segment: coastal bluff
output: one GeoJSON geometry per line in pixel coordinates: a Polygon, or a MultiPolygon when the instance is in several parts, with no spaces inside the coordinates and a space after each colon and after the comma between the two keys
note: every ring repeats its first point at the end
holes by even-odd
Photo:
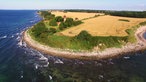
{"type": "Polygon", "coordinates": [[[120,48],[108,48],[102,51],[85,52],[74,52],[70,50],[59,49],[50,47],[46,45],[41,44],[33,39],[32,38],[29,34],[27,29],[25,32],[24,30],[23,35],[23,41],[26,42],[27,45],[39,51],[49,55],[60,57],[72,59],[80,59],[91,60],[95,60],[109,58],[118,56],[123,55],[127,53],[135,52],[139,51],[144,50],[146,49],[146,40],[143,36],[143,35],[146,31],[146,26],[142,26],[138,28],[135,33],[135,38],[136,36],[137,42],[135,43],[130,44],[132,43],[130,43],[125,45],[120,48]]]}

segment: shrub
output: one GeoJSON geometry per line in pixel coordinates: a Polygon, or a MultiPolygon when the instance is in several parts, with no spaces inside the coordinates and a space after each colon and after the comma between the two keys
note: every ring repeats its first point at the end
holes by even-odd
{"type": "Polygon", "coordinates": [[[91,40],[92,36],[86,31],[84,30],[82,31],[75,37],[79,40],[84,40],[88,41],[91,40]]]}
{"type": "Polygon", "coordinates": [[[131,22],[129,20],[125,19],[119,19],[119,21],[131,22]]]}
{"type": "Polygon", "coordinates": [[[55,20],[58,22],[63,22],[64,20],[61,16],[57,16],[56,18],[55,16],[55,20]]]}
{"type": "Polygon", "coordinates": [[[40,22],[35,25],[34,26],[31,30],[33,35],[36,37],[38,36],[42,33],[47,31],[48,30],[43,22],[40,22]]]}
{"type": "Polygon", "coordinates": [[[53,20],[50,20],[49,25],[52,26],[57,26],[57,23],[55,19],[51,19],[53,20]]]}
{"type": "Polygon", "coordinates": [[[62,30],[66,28],[67,27],[65,23],[63,22],[61,22],[59,26],[59,29],[62,30]]]}
{"type": "Polygon", "coordinates": [[[142,22],[138,24],[143,26],[144,25],[146,25],[146,21],[142,22]]]}
{"type": "Polygon", "coordinates": [[[49,30],[49,34],[53,34],[57,32],[55,28],[50,28],[49,30]]]}
{"type": "Polygon", "coordinates": [[[74,21],[74,26],[76,26],[82,23],[82,21],[74,21]]]}
{"type": "Polygon", "coordinates": [[[46,21],[47,20],[50,20],[54,18],[55,16],[56,15],[53,14],[45,16],[46,21]]]}
{"type": "Polygon", "coordinates": [[[66,27],[70,27],[73,26],[74,22],[73,18],[67,18],[65,22],[65,24],[68,26],[66,27]]]}
{"type": "Polygon", "coordinates": [[[51,15],[51,13],[47,11],[41,11],[41,15],[45,17],[49,15],[51,15]]]}

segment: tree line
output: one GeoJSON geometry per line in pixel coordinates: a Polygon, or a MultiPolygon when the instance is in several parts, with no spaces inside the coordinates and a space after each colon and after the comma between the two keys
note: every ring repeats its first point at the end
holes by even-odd
{"type": "Polygon", "coordinates": [[[50,12],[46,11],[41,11],[41,15],[44,19],[45,20],[49,20],[49,25],[52,26],[59,26],[59,30],[62,30],[69,27],[76,26],[82,23],[82,21],[78,20],[76,19],[78,18],[75,19],[64,16],[65,17],[60,16],[56,16],[50,12]]]}
{"type": "Polygon", "coordinates": [[[105,10],[65,10],[65,12],[81,12],[94,13],[105,13],[107,15],[117,16],[128,17],[141,18],[146,18],[146,11],[119,11],[105,10]]]}

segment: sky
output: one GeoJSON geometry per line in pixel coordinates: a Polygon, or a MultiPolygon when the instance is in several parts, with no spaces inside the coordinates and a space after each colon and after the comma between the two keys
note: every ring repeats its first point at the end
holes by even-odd
{"type": "Polygon", "coordinates": [[[93,9],[100,10],[133,10],[137,11],[138,10],[142,11],[146,11],[146,0],[0,0],[0,9],[15,9],[13,10],[17,9],[21,10],[22,9],[91,9],[95,10],[93,9]]]}

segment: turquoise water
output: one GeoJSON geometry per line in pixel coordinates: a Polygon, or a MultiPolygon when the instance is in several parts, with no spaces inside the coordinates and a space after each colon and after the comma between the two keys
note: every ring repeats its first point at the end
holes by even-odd
{"type": "Polygon", "coordinates": [[[0,82],[146,82],[146,51],[136,53],[128,54],[125,56],[109,59],[95,61],[75,60],[66,59],[50,56],[39,52],[33,49],[29,48],[26,44],[21,42],[22,32],[23,31],[36,23],[42,19],[36,14],[37,11],[2,11],[1,9],[0,14],[0,82]]]}

